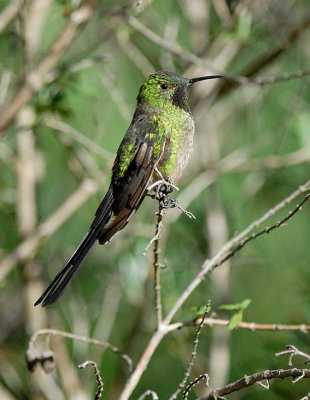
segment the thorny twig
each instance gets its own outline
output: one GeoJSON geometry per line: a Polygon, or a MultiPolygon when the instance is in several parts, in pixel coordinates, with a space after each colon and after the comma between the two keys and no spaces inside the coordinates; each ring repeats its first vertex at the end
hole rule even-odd
{"type": "MultiPolygon", "coordinates": [[[[301,369],[293,368],[291,369],[284,369],[268,370],[256,373],[245,377],[234,382],[228,384],[220,388],[215,389],[206,396],[200,397],[199,400],[209,400],[220,399],[224,396],[230,394],[234,392],[239,391],[254,384],[265,380],[270,381],[271,379],[293,377],[293,383],[297,383],[301,379],[306,378],[310,378],[310,369],[301,369]]],[[[265,389],[268,386],[264,385],[265,389]]]]}
{"type": "Polygon", "coordinates": [[[151,396],[151,399],[154,400],[158,400],[159,398],[156,392],[155,392],[151,390],[148,390],[142,394],[137,400],[144,400],[146,397],[151,396]]]}
{"type": "Polygon", "coordinates": [[[209,384],[209,380],[210,378],[208,374],[202,374],[191,382],[186,388],[183,394],[183,399],[186,400],[188,399],[189,392],[202,380],[206,380],[206,385],[208,388],[209,384]]]}
{"type": "Polygon", "coordinates": [[[267,227],[256,233],[254,233],[250,236],[246,237],[239,242],[220,262],[214,265],[212,269],[213,269],[221,265],[230,258],[237,252],[241,250],[247,243],[255,239],[264,234],[269,233],[275,229],[284,226],[285,223],[295,215],[310,198],[310,193],[308,193],[300,203],[281,220],[277,222],[269,227],[267,227]]]}
{"type": "Polygon", "coordinates": [[[90,365],[93,367],[96,378],[98,385],[97,391],[95,395],[95,400],[101,399],[104,388],[104,383],[100,374],[100,372],[97,366],[96,362],[92,361],[93,360],[88,360],[78,366],[78,368],[83,368],[83,370],[86,366],[90,365]]]}
{"type": "Polygon", "coordinates": [[[293,345],[287,345],[286,348],[287,350],[275,353],[276,356],[285,355],[285,354],[289,354],[289,358],[288,365],[291,366],[293,365],[292,361],[294,356],[296,356],[298,355],[306,359],[305,364],[310,362],[310,355],[301,351],[293,345]]]}
{"type": "MultiPolygon", "coordinates": [[[[199,338],[204,322],[208,315],[210,311],[210,301],[208,301],[203,315],[200,320],[199,324],[196,331],[193,343],[193,348],[190,360],[186,369],[183,379],[175,393],[169,399],[173,400],[177,399],[178,394],[183,390],[187,382],[192,370],[197,354],[197,350],[199,342],[199,338]]],[[[187,394],[189,391],[195,384],[191,385],[190,383],[190,387],[185,390],[183,394],[183,398],[187,398],[187,394]]]]}

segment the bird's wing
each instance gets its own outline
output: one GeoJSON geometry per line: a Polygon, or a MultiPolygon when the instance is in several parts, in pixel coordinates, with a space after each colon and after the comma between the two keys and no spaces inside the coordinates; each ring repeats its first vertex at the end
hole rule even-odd
{"type": "Polygon", "coordinates": [[[99,243],[104,244],[112,239],[114,235],[124,228],[139,207],[146,193],[146,190],[150,181],[155,168],[157,164],[157,160],[153,156],[153,146],[154,145],[138,138],[136,140],[135,151],[131,161],[128,166],[122,178],[117,180],[113,188],[114,203],[113,208],[114,219],[106,226],[99,238],[99,243]]]}

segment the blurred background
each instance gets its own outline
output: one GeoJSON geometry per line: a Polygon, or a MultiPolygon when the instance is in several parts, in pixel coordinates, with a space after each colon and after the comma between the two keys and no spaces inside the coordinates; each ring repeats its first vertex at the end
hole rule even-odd
{"type": "MultiPolygon", "coordinates": [[[[48,375],[39,368],[33,375],[28,371],[24,359],[31,335],[38,329],[49,327],[110,342],[131,357],[135,364],[156,327],[153,284],[152,249],[143,253],[155,230],[157,203],[147,198],[131,223],[118,237],[105,247],[95,246],[67,291],[56,304],[48,308],[32,307],[35,301],[81,240],[108,185],[115,152],[132,118],[139,86],[150,73],[165,69],[190,77],[220,73],[237,79],[201,82],[191,90],[191,106],[196,124],[194,153],[179,186],[177,200],[197,217],[194,221],[173,209],[167,212],[161,239],[161,260],[166,266],[161,273],[163,311],[165,315],[188,284],[198,273],[204,260],[215,254],[223,244],[303,184],[309,179],[310,139],[310,96],[309,77],[274,82],[273,78],[309,69],[310,53],[310,16],[308,0],[197,0],[111,1],[44,0],[0,1],[0,222],[0,395],[1,399],[92,399],[97,384],[91,370],[78,370],[77,365],[89,359],[97,362],[105,385],[104,399],[117,399],[129,375],[125,363],[119,356],[99,347],[57,337],[39,341],[39,349],[53,348],[57,369],[48,375]],[[241,83],[241,76],[270,78],[271,84],[241,83]]],[[[248,244],[242,251],[204,280],[178,313],[174,322],[195,319],[198,308],[211,301],[212,316],[229,319],[233,313],[220,309],[220,305],[252,300],[243,317],[245,321],[270,324],[309,324],[310,208],[308,203],[283,227],[248,244]]],[[[209,373],[211,386],[216,387],[261,370],[287,367],[287,359],[273,356],[291,343],[309,354],[309,334],[304,332],[229,330],[224,327],[203,327],[191,380],[205,372],[209,373]]],[[[132,398],[137,398],[148,389],[154,390],[162,400],[170,397],[182,379],[192,351],[195,328],[187,327],[167,335],[156,351],[132,398]]],[[[231,395],[228,399],[299,399],[309,391],[306,380],[293,385],[290,379],[272,382],[269,392],[258,386],[231,395]]],[[[270,225],[285,216],[302,199],[302,194],[265,224],[270,225]]],[[[188,398],[207,393],[202,383],[188,398]]],[[[302,360],[293,365],[302,368],[302,360]]]]}

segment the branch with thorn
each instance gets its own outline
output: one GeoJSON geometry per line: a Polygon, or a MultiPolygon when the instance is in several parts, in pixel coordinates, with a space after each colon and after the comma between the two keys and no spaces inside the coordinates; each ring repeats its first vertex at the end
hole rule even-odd
{"type": "MultiPolygon", "coordinates": [[[[184,377],[178,388],[175,392],[170,398],[170,400],[176,400],[179,394],[184,388],[187,383],[193,367],[197,354],[197,350],[199,342],[199,338],[203,325],[204,327],[204,322],[210,312],[211,307],[211,303],[209,300],[205,307],[205,311],[201,318],[196,331],[193,344],[193,349],[190,360],[187,367],[185,372],[184,377]]],[[[183,398],[186,399],[190,390],[196,385],[201,378],[199,380],[195,380],[187,386],[183,393],[183,398]]],[[[207,374],[204,374],[205,379],[207,379],[207,383],[209,378],[207,374]]]]}
{"type": "Polygon", "coordinates": [[[94,361],[88,360],[78,366],[78,368],[83,369],[89,365],[93,367],[96,379],[98,386],[97,391],[95,395],[95,400],[101,399],[102,397],[103,392],[104,388],[104,383],[100,374],[100,372],[98,368],[96,363],[94,361]]]}
{"type": "Polygon", "coordinates": [[[300,356],[306,359],[305,364],[309,363],[310,361],[310,355],[306,353],[301,351],[296,347],[293,345],[287,345],[285,350],[274,354],[277,356],[285,355],[289,355],[289,358],[288,365],[291,366],[293,365],[292,361],[294,356],[300,356]]]}
{"type": "Polygon", "coordinates": [[[263,386],[265,389],[269,389],[269,384],[270,380],[275,379],[292,377],[293,379],[292,383],[296,383],[305,378],[310,378],[310,369],[303,369],[293,368],[291,369],[284,369],[268,370],[248,375],[234,382],[228,384],[220,388],[215,389],[205,396],[199,398],[199,400],[206,400],[223,399],[225,396],[244,389],[256,383],[257,384],[262,383],[262,381],[267,381],[267,384],[264,383],[263,386]]]}

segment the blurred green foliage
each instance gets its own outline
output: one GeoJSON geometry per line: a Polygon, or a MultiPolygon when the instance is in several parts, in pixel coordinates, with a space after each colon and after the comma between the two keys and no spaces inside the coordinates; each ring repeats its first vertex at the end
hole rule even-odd
{"type": "MultiPolygon", "coordinates": [[[[33,283],[25,271],[25,262],[19,262],[1,284],[0,301],[1,344],[0,361],[0,385],[16,399],[41,399],[40,390],[32,380],[23,359],[38,311],[30,312],[26,296],[38,296],[36,287],[30,295],[26,289],[40,281],[43,289],[85,234],[109,181],[113,157],[133,115],[137,91],[146,74],[157,70],[168,69],[189,76],[209,73],[170,53],[131,28],[122,14],[111,12],[125,5],[101,0],[90,21],[65,54],[48,84],[30,102],[35,115],[34,132],[36,150],[41,161],[35,199],[38,225],[45,221],[76,190],[85,178],[93,178],[102,170],[102,188],[66,220],[52,236],[43,240],[33,256],[37,270],[33,283]],[[78,130],[95,144],[106,150],[105,157],[91,151],[65,131],[51,128],[50,119],[78,130]]],[[[207,223],[214,198],[227,224],[227,241],[309,179],[309,163],[298,158],[291,164],[287,161],[289,154],[310,148],[309,113],[310,100],[309,77],[262,86],[251,84],[239,85],[232,91],[209,100],[210,91],[207,84],[193,91],[191,99],[196,126],[195,152],[184,177],[179,183],[181,196],[204,170],[214,174],[213,184],[201,183],[196,195],[186,207],[196,215],[195,221],[182,215],[170,224],[168,219],[177,215],[177,210],[169,210],[162,237],[162,261],[168,265],[160,272],[164,315],[200,269],[204,260],[214,255],[207,223]],[[244,159],[239,168],[218,169],[222,159],[238,152],[244,159]],[[269,164],[270,156],[279,164],[269,164]]],[[[176,1],[155,0],[136,18],[148,28],[166,40],[196,54],[219,71],[240,75],[264,55],[279,47],[278,57],[258,70],[258,76],[277,76],[309,67],[309,29],[305,30],[296,41],[281,47],[291,31],[309,16],[309,4],[307,0],[251,2],[242,1],[176,1]]],[[[132,222],[115,240],[103,248],[95,246],[73,283],[60,300],[47,310],[48,326],[109,341],[131,356],[135,364],[156,327],[155,319],[151,249],[144,258],[143,252],[154,233],[156,203],[147,198],[132,222]]],[[[202,307],[209,301],[217,316],[229,319],[231,315],[223,310],[222,304],[241,304],[236,313],[244,320],[259,323],[310,324],[309,270],[310,207],[306,203],[302,210],[283,227],[250,243],[233,257],[224,300],[218,293],[210,276],[202,282],[177,315],[177,321],[194,319],[196,315],[191,307],[202,307]],[[251,304],[244,313],[243,299],[251,299],[251,304]]],[[[227,344],[230,362],[227,382],[261,370],[287,367],[286,359],[273,356],[290,342],[309,354],[309,335],[301,332],[256,332],[234,329],[227,344]]],[[[23,240],[19,231],[18,206],[23,200],[20,196],[17,167],[20,155],[17,145],[19,124],[12,124],[0,144],[0,257],[14,250],[23,240]]],[[[169,334],[160,345],[132,398],[149,389],[155,390],[161,399],[169,398],[181,381],[192,351],[194,328],[186,328],[169,334]]],[[[24,10],[0,33],[0,85],[5,96],[1,95],[1,110],[5,109],[24,80],[25,52],[22,19],[27,15],[24,10]]],[[[89,358],[97,361],[105,384],[105,398],[117,398],[128,376],[122,360],[116,355],[96,347],[68,341],[66,347],[72,368],[89,358]]],[[[53,1],[44,18],[40,41],[32,61],[33,66],[43,57],[65,24],[74,1],[53,1]]],[[[290,380],[273,382],[269,392],[255,386],[228,398],[246,400],[302,398],[308,391],[303,381],[293,387],[290,380]]],[[[213,342],[212,328],[203,328],[192,378],[208,371],[210,350],[213,342]]],[[[90,398],[95,386],[94,376],[84,370],[77,372],[80,383],[90,398]]],[[[286,215],[302,197],[301,196],[266,223],[270,225],[286,215]]],[[[47,377],[63,388],[55,373],[47,377]]],[[[11,2],[3,0],[1,10],[11,2]]]]}

